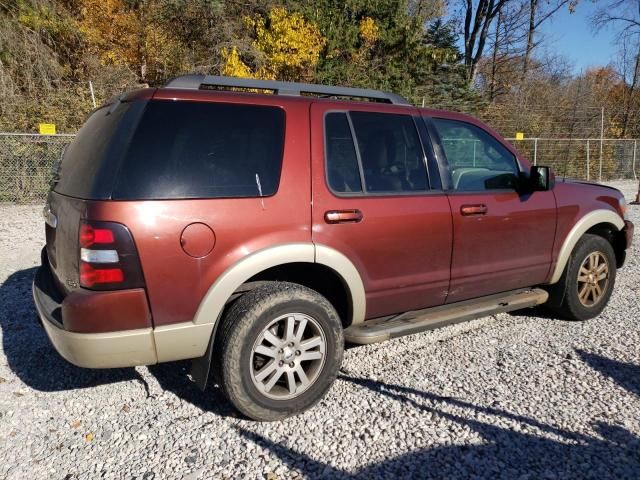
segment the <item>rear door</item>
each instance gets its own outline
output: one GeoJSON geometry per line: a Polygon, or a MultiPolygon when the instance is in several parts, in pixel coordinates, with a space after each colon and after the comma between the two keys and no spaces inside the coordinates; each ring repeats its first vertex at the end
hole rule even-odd
{"type": "Polygon", "coordinates": [[[519,194],[515,187],[517,177],[528,166],[516,156],[515,152],[478,123],[455,118],[431,118],[428,122],[440,155],[448,168],[443,169],[453,218],[453,252],[451,266],[451,283],[447,303],[544,283],[551,264],[556,224],[556,206],[554,194],[550,191],[519,194]]]}
{"type": "Polygon", "coordinates": [[[448,201],[441,188],[435,160],[426,156],[421,144],[421,138],[426,141],[427,134],[417,110],[405,107],[364,104],[359,105],[318,101],[311,106],[313,193],[313,241],[333,248],[347,256],[359,271],[364,284],[367,301],[366,317],[371,318],[444,303],[448,289],[452,236],[451,214],[448,201]]]}

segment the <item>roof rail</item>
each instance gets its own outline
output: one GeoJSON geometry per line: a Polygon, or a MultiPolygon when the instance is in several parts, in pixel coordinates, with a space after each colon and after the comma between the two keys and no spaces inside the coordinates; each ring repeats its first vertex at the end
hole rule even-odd
{"type": "Polygon", "coordinates": [[[370,89],[330,86],[314,84],[264,80],[208,75],[190,74],[174,78],[166,84],[166,88],[188,89],[229,88],[269,90],[278,95],[299,96],[307,94],[329,97],[356,98],[401,105],[412,105],[406,99],[399,95],[393,93],[370,89]]]}

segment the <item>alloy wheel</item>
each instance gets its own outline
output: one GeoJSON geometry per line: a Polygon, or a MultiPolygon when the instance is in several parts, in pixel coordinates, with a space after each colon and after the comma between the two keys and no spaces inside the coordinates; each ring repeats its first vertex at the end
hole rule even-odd
{"type": "Polygon", "coordinates": [[[580,267],[577,278],[578,298],[581,304],[586,307],[592,307],[598,303],[603,297],[607,289],[609,278],[609,264],[605,255],[601,251],[596,251],[591,253],[585,258],[580,267]]]}
{"type": "Polygon", "coordinates": [[[287,400],[298,396],[308,389],[317,379],[324,365],[327,346],[326,337],[318,321],[308,315],[300,313],[291,313],[278,317],[269,323],[258,337],[252,348],[250,361],[251,375],[252,380],[257,389],[266,397],[277,400],[287,400]]]}

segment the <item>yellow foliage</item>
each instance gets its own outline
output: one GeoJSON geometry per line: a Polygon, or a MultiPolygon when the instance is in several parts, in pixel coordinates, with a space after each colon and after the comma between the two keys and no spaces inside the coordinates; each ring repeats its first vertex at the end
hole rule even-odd
{"type": "Polygon", "coordinates": [[[102,64],[125,65],[135,70],[142,79],[161,70],[165,70],[170,63],[174,69],[180,70],[182,64],[181,46],[172,38],[171,34],[153,21],[159,5],[153,2],[144,3],[133,9],[126,0],[80,0],[81,10],[80,30],[84,35],[92,51],[97,54],[102,64]]]}
{"type": "Polygon", "coordinates": [[[316,66],[320,58],[320,54],[326,43],[326,39],[322,36],[318,27],[315,23],[308,21],[298,12],[290,13],[284,8],[276,7],[270,10],[267,20],[262,17],[254,18],[244,18],[246,25],[254,29],[256,37],[253,43],[254,47],[264,55],[264,65],[254,74],[259,78],[281,78],[291,80],[298,80],[316,66]]]}
{"type": "Polygon", "coordinates": [[[379,36],[379,27],[376,25],[375,20],[370,17],[364,17],[359,24],[359,34],[360,38],[364,43],[369,45],[374,43],[378,40],[379,36]]]}
{"type": "Polygon", "coordinates": [[[102,63],[110,63],[118,65],[129,65],[136,64],[139,59],[139,52],[137,34],[139,29],[138,20],[134,12],[126,8],[125,3],[121,0],[80,0],[82,17],[80,24],[80,30],[99,56],[102,63]]]}
{"type": "Polygon", "coordinates": [[[222,55],[223,61],[222,74],[226,76],[245,78],[255,78],[249,67],[241,60],[236,47],[233,47],[230,51],[226,49],[222,49],[222,55]]]}

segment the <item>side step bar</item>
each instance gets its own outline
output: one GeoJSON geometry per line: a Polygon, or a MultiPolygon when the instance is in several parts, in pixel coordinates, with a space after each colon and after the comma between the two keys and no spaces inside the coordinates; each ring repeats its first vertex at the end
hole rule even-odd
{"type": "Polygon", "coordinates": [[[545,290],[537,288],[527,288],[430,308],[407,312],[402,314],[367,320],[359,324],[353,325],[345,330],[344,335],[347,342],[358,344],[369,344],[385,341],[390,339],[421,332],[494,314],[512,311],[535,306],[547,302],[548,294],[545,290]]]}

